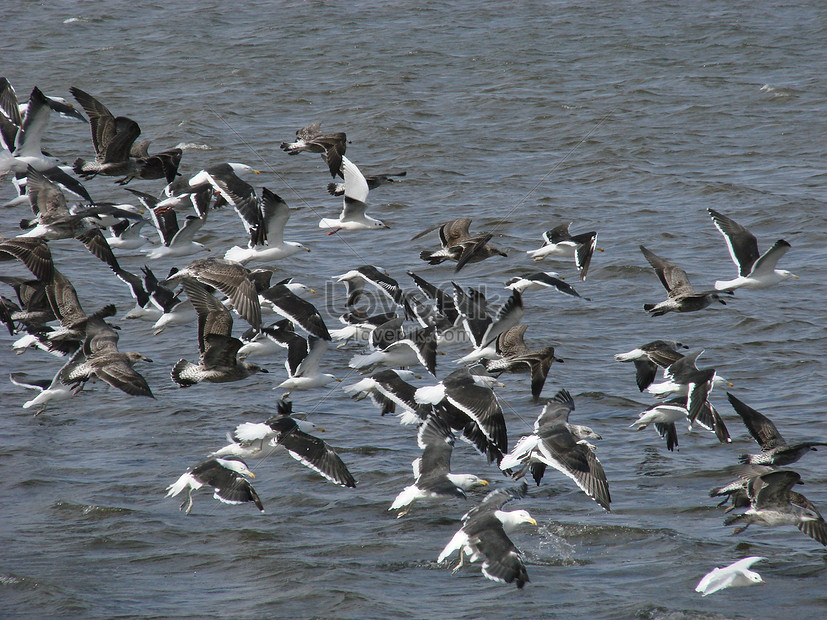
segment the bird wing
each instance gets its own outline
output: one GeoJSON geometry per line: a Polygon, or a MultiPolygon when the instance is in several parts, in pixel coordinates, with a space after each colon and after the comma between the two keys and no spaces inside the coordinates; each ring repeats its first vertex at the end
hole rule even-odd
{"type": "Polygon", "coordinates": [[[772,273],[779,259],[790,249],[791,245],[783,239],[779,239],[767,251],[756,260],[749,275],[756,275],[768,273],[772,273]]]}
{"type": "Polygon", "coordinates": [[[746,427],[750,434],[761,447],[764,450],[771,450],[774,448],[787,445],[787,443],[777,429],[773,422],[767,417],[754,409],[750,407],[728,392],[727,396],[736,413],[741,417],[746,427]]]}
{"type": "Polygon", "coordinates": [[[641,245],[640,248],[646,259],[655,270],[662,284],[671,297],[688,292],[693,290],[687,276],[686,272],[680,268],[653,253],[641,245]]]}
{"type": "Polygon", "coordinates": [[[262,188],[261,207],[266,233],[265,237],[270,245],[279,246],[283,244],[283,234],[284,228],[290,216],[290,210],[286,202],[273,192],[266,188],[262,188]]]}
{"type": "Polygon", "coordinates": [[[278,438],[278,443],[284,446],[292,457],[307,467],[315,471],[330,481],[345,487],[356,487],[356,481],[344,463],[335,451],[322,440],[295,428],[293,430],[283,434],[278,438]]]}
{"type": "MultiPolygon", "coordinates": [[[[369,192],[369,188],[366,180],[360,169],[346,157],[342,155],[341,162],[341,168],[344,181],[345,191],[345,205],[343,215],[347,212],[348,206],[348,198],[359,203],[364,203],[367,199],[369,192]]],[[[362,215],[364,213],[365,206],[362,210],[362,215]]]]}
{"type": "Polygon", "coordinates": [[[730,218],[712,209],[707,209],[715,226],[724,237],[732,260],[738,268],[740,276],[748,276],[752,270],[753,265],[759,256],[757,240],[753,234],[730,218]]]}

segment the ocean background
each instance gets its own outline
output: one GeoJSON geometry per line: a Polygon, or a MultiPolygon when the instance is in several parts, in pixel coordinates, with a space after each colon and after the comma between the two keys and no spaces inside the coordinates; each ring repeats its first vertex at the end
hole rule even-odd
{"type": "MultiPolygon", "coordinates": [[[[183,175],[223,161],[244,162],[263,172],[252,181],[281,195],[294,210],[284,235],[313,249],[274,264],[280,277],[293,276],[318,291],[311,299],[335,328],[345,297],[331,277],[366,263],[380,267],[410,289],[409,268],[435,284],[483,286],[493,306],[505,298],[504,281],[540,269],[557,271],[591,302],[539,290],[525,293],[528,344],[554,346],[565,363],[553,365],[542,395],[568,389],[577,403],[571,421],[589,425],[604,437],[597,452],[609,478],[613,512],[606,513],[555,470],[510,509],[526,508],[539,522],[513,533],[532,580],[521,590],[484,579],[477,565],[454,574],[435,559],[460,524],[459,517],[484,495],[417,506],[401,520],[387,510],[395,495],[412,481],[415,430],[340,391],[359,377],[347,364],[358,346],[328,350],[322,365],[344,382],[292,395],[294,408],[322,427],[359,482],[355,490],[331,485],[284,454],[251,464],[265,509],[222,505],[202,490],[187,518],[164,488],[212,451],[239,422],[266,420],[281,392],[270,389],[285,378],[284,355],[263,361],[271,373],[230,384],[177,388],[168,375],[178,358],[197,359],[195,325],[175,327],[154,338],[150,322],[120,320],[120,350],[139,350],[155,361],[139,366],[157,399],[131,397],[100,383],[34,417],[20,406],[33,394],[0,380],[0,615],[5,617],[658,618],[749,618],[820,617],[827,614],[827,551],[793,527],[751,528],[735,537],[708,490],[733,479],[738,455],[758,450],[720,389],[710,394],[734,440],[723,446],[708,431],[679,428],[679,450],[670,453],[652,428],[637,433],[628,427],[654,399],[636,390],[633,367],[612,357],[656,338],[675,339],[704,352],[699,362],[733,382],[732,393],[771,418],[788,440],[827,439],[825,300],[827,296],[827,174],[827,8],[820,2],[239,2],[7,2],[0,30],[1,69],[24,101],[35,84],[47,94],[68,97],[70,85],[90,92],[114,112],[136,120],[155,151],[183,145],[183,175]],[[728,304],[685,315],[648,316],[641,307],[666,295],[638,248],[640,243],[684,268],[697,289],[736,275],[723,240],[705,209],[717,209],[755,232],[762,251],[782,237],[793,246],[780,265],[801,277],[762,291],[739,291],[728,304]],[[301,127],[319,119],[324,131],[347,131],[347,156],[366,173],[405,169],[404,181],[372,190],[369,211],[392,229],[326,236],[317,220],[338,215],[342,202],[324,191],[330,177],[318,155],[288,156],[278,148],[301,127]],[[508,253],[453,273],[452,265],[427,266],[417,256],[436,245],[436,235],[410,242],[418,231],[454,217],[473,217],[472,231],[489,231],[508,253]],[[581,283],[570,260],[532,263],[524,252],[540,246],[542,231],[572,221],[572,232],[600,231],[588,279],[581,283]],[[704,573],[751,554],[768,558],[754,566],[767,583],[702,597],[693,590],[704,573]]],[[[74,239],[50,243],[57,266],[72,280],[86,312],[114,302],[121,318],[133,305],[125,286],[74,239]]],[[[531,402],[527,375],[505,375],[500,395],[512,445],[531,429],[540,407],[531,402]]],[[[42,146],[66,162],[93,155],[88,125],[53,115],[42,146]]],[[[241,222],[231,209],[213,212],[198,238],[217,256],[245,239],[241,222]]],[[[52,377],[63,361],[36,350],[15,356],[8,333],[1,338],[0,376],[15,371],[52,377]]],[[[820,509],[827,509],[827,451],[819,450],[793,466],[806,483],[800,490],[820,509]]],[[[498,488],[510,482],[462,442],[456,443],[452,470],[485,476],[498,488]]],[[[110,177],[85,184],[96,201],[133,201],[110,177]]],[[[28,207],[0,209],[0,235],[13,236],[28,207]]],[[[468,348],[452,343],[437,360],[441,379],[468,348]]],[[[123,267],[138,273],[146,258],[136,252],[119,254],[123,267]]],[[[155,193],[164,182],[135,180],[129,187],[155,193]]],[[[0,274],[28,276],[20,262],[6,262],[0,274]]],[[[159,274],[196,256],[151,264],[159,274]]],[[[0,202],[16,195],[7,179],[0,186],[0,202]]],[[[236,316],[235,335],[248,327],[236,316]]]]}

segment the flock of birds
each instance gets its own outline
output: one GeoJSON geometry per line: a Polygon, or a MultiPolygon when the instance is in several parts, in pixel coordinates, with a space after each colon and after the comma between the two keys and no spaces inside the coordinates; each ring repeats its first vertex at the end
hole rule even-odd
{"type": "MultiPolygon", "coordinates": [[[[507,535],[522,524],[538,524],[526,510],[503,510],[506,503],[528,496],[527,473],[539,486],[549,466],[563,474],[606,512],[612,503],[607,476],[595,453],[598,432],[569,420],[575,401],[565,388],[543,403],[542,392],[553,362],[562,363],[553,346],[527,344],[523,295],[532,290],[551,290],[573,300],[587,300],[555,272],[530,272],[505,282],[506,301],[493,310],[480,287],[439,287],[408,270],[415,289],[406,289],[381,268],[365,264],[333,277],[347,287],[347,307],[338,329],[329,329],[322,314],[305,296],[312,291],[291,277],[273,283],[273,269],[248,265],[275,262],[311,249],[283,238],[291,208],[276,193],[248,182],[258,171],[240,163],[219,163],[188,176],[178,173],[183,153],[179,147],[151,154],[135,120],[113,114],[93,96],[74,87],[69,90],[86,115],[61,98],[45,96],[37,87],[22,105],[8,81],[0,77],[0,174],[11,177],[20,195],[6,206],[30,211],[16,236],[0,237],[0,260],[20,260],[34,277],[0,277],[17,298],[0,297],[0,316],[15,339],[14,350],[38,349],[67,360],[54,377],[38,381],[23,373],[11,373],[13,383],[38,391],[23,407],[40,410],[73,397],[92,381],[102,381],[130,396],[154,397],[151,387],[135,366],[150,359],[137,351],[120,352],[113,304],[87,313],[73,284],[58,269],[51,241],[76,238],[122,282],[136,302],[126,317],[152,322],[155,335],[173,326],[196,325],[198,361],[181,358],[170,370],[171,380],[179,387],[239,381],[269,370],[249,359],[286,354],[287,378],[273,389],[285,390],[275,415],[261,423],[241,423],[222,446],[167,487],[169,498],[187,492],[182,508],[191,513],[194,491],[207,486],[222,503],[264,505],[250,481],[254,477],[246,462],[283,451],[333,484],[353,488],[357,482],[335,450],[314,434],[318,427],[292,414],[291,392],[323,388],[339,379],[322,371],[324,354],[333,343],[358,350],[348,364],[363,375],[342,389],[356,399],[370,397],[383,414],[397,413],[402,424],[415,426],[420,456],[412,462],[413,479],[389,505],[402,518],[417,502],[445,498],[466,498],[470,489],[491,485],[479,476],[451,472],[451,457],[458,436],[518,485],[494,489],[462,517],[462,525],[438,556],[440,563],[458,551],[460,564],[481,562],[484,576],[522,588],[529,579],[522,554],[507,535]],[[224,257],[186,259],[159,278],[148,264],[161,259],[181,259],[205,251],[196,238],[213,211],[233,207],[243,223],[246,244],[228,248],[224,257]],[[505,373],[528,373],[532,400],[543,405],[531,432],[510,447],[504,412],[496,393],[505,373]],[[78,158],[68,167],[41,149],[41,139],[52,114],[90,123],[94,159],[78,158]],[[164,188],[152,194],[127,188],[138,204],[95,202],[80,180],[112,176],[121,187],[136,179],[164,181],[164,188]],[[467,352],[449,373],[437,369],[438,353],[444,343],[462,343],[467,352]],[[115,252],[143,252],[146,263],[140,276],[121,267],[115,252]],[[161,242],[154,247],[141,233],[143,226],[154,226],[161,242]],[[429,375],[431,384],[417,387],[411,381],[429,375]],[[239,318],[248,328],[242,333],[233,327],[239,318]]],[[[725,525],[792,525],[827,546],[827,525],[815,506],[793,488],[802,481],[798,473],[784,468],[825,442],[788,443],[768,418],[728,392],[730,403],[762,451],[741,457],[743,469],[739,479],[710,493],[744,512],[727,517],[725,525]]],[[[677,423],[698,424],[728,443],[731,435],[709,397],[714,388],[730,385],[711,368],[698,368],[699,355],[680,343],[657,340],[616,355],[617,361],[634,363],[638,388],[658,398],[631,426],[639,430],[652,424],[671,451],[678,446],[677,423]]],[[[674,312],[698,312],[733,295],[737,289],[762,289],[796,276],[775,266],[791,245],[782,239],[760,254],[755,236],[724,214],[709,209],[712,222],[722,234],[739,275],[700,292],[692,287],[685,271],[643,246],[639,248],[666,290],[666,300],[643,306],[652,317],[674,312]]],[[[287,154],[320,153],[333,180],[326,190],[344,201],[339,217],[322,218],[318,227],[332,235],[344,231],[380,231],[389,226],[367,214],[369,190],[404,178],[404,170],[366,176],[346,155],[346,133],[323,134],[318,121],[297,131],[295,140],[280,145],[287,154]]],[[[422,251],[419,259],[431,265],[452,262],[454,274],[468,264],[507,256],[492,244],[495,232],[470,233],[470,218],[456,218],[422,231],[411,242],[438,231],[439,247],[422,251]]],[[[571,235],[567,223],[544,232],[542,247],[527,252],[527,258],[573,260],[581,281],[585,281],[597,243],[597,231],[571,235]]],[[[698,589],[706,595],[725,586],[758,582],[748,565],[760,558],[748,558],[703,579],[698,589]]]]}

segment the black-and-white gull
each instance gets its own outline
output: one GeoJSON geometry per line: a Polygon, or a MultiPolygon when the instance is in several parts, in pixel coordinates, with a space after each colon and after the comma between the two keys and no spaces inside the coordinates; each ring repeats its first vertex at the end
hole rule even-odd
{"type": "Polygon", "coordinates": [[[201,193],[204,186],[210,186],[218,197],[214,206],[228,204],[235,207],[242,201],[255,196],[255,190],[252,185],[243,179],[241,175],[253,174],[258,176],[261,172],[246,164],[235,162],[223,162],[203,169],[188,179],[179,179],[170,184],[164,189],[164,193],[169,196],[178,196],[188,194],[192,192],[201,193]]]}
{"type": "Polygon", "coordinates": [[[426,234],[438,229],[441,243],[441,249],[434,251],[424,251],[420,253],[420,258],[432,265],[440,264],[448,259],[457,262],[455,272],[460,271],[466,264],[479,262],[496,255],[507,256],[505,252],[487,243],[493,238],[493,233],[484,233],[473,236],[469,233],[471,218],[457,218],[430,228],[414,236],[411,240],[416,240],[426,234]]]}
{"type": "Polygon", "coordinates": [[[334,381],[342,381],[330,373],[321,373],[319,367],[323,356],[328,347],[328,340],[318,338],[313,335],[309,335],[307,341],[296,333],[288,345],[288,356],[285,364],[288,374],[288,378],[272,389],[287,389],[282,398],[287,398],[293,390],[307,390],[319,387],[323,387],[334,381]]]}
{"type": "Polygon", "coordinates": [[[767,558],[757,556],[750,556],[739,560],[725,567],[716,567],[702,578],[694,590],[705,596],[730,587],[756,585],[764,582],[760,575],[749,568],[754,564],[767,558]]]}
{"type": "Polygon", "coordinates": [[[553,272],[537,272],[521,276],[512,278],[505,283],[505,287],[512,290],[522,292],[529,290],[548,288],[554,289],[561,293],[588,300],[590,299],[581,296],[571,285],[559,278],[557,273],[553,272]]]}
{"type": "Polygon", "coordinates": [[[50,113],[54,106],[52,102],[38,87],[34,87],[24,110],[21,114],[14,91],[6,78],[0,78],[0,136],[2,140],[0,151],[0,176],[9,172],[24,173],[29,166],[41,171],[52,168],[59,164],[59,160],[43,152],[41,146],[42,138],[50,118],[50,113]]]}
{"type": "Polygon", "coordinates": [[[213,458],[231,455],[246,459],[253,458],[266,458],[283,449],[292,457],[333,483],[346,487],[356,487],[356,481],[341,458],[327,443],[303,430],[304,422],[289,415],[280,414],[269,418],[265,423],[243,423],[237,426],[231,438],[233,442],[211,454],[213,458]]]}
{"type": "Polygon", "coordinates": [[[264,508],[258,495],[250,483],[244,476],[255,477],[253,473],[240,458],[229,456],[224,458],[213,458],[206,460],[191,468],[176,481],[167,488],[167,497],[175,497],[186,489],[187,497],[179,508],[183,510],[186,504],[186,514],[189,515],[193,505],[193,492],[204,486],[212,487],[213,491],[213,497],[221,502],[229,504],[239,504],[247,502],[254,502],[257,508],[263,512],[264,508]]]}
{"type": "Polygon", "coordinates": [[[678,397],[665,402],[652,405],[639,414],[638,419],[629,426],[635,430],[640,431],[652,424],[660,437],[666,440],[667,449],[672,452],[678,445],[678,439],[676,423],[687,419],[686,398],[678,397]]]}
{"type": "Polygon", "coordinates": [[[415,398],[417,388],[408,382],[419,377],[409,370],[391,369],[385,369],[363,378],[354,384],[343,387],[343,391],[358,401],[369,396],[373,403],[381,409],[381,414],[396,413],[397,407],[401,409],[398,415],[402,424],[419,424],[434,410],[432,405],[418,403],[415,398]]]}
{"type": "Polygon", "coordinates": [[[337,341],[341,341],[337,348],[340,348],[348,343],[352,338],[363,342],[367,341],[376,328],[397,317],[396,312],[390,312],[382,313],[370,316],[365,312],[357,309],[346,313],[339,317],[340,322],[346,326],[342,328],[330,330],[332,340],[337,341]]]}
{"type": "Polygon", "coordinates": [[[460,317],[454,302],[454,297],[452,292],[448,292],[426,281],[412,271],[406,272],[413,280],[418,289],[429,299],[434,300],[436,310],[440,316],[446,320],[447,325],[454,326],[460,317]]]}
{"type": "Polygon", "coordinates": [[[451,428],[462,432],[462,436],[491,462],[500,462],[504,453],[508,450],[507,430],[502,408],[497,397],[492,388],[497,382],[494,378],[484,374],[473,374],[466,368],[461,368],[449,374],[438,384],[417,389],[414,397],[416,402],[440,407],[440,414],[451,428]]]}
{"type": "Polygon", "coordinates": [[[282,319],[270,325],[262,327],[260,331],[250,328],[240,338],[244,344],[239,351],[237,357],[242,360],[248,358],[269,356],[277,353],[282,349],[288,347],[295,334],[294,324],[288,319],[282,319]]]}
{"type": "Polygon", "coordinates": [[[279,315],[290,320],[309,334],[326,341],[331,340],[331,336],[318,309],[311,303],[296,295],[287,284],[277,284],[259,293],[262,305],[271,308],[279,315]]]}
{"type": "Polygon", "coordinates": [[[501,509],[508,501],[524,497],[527,491],[527,486],[524,482],[521,487],[514,489],[498,489],[491,492],[483,499],[481,503],[463,516],[463,524],[439,555],[437,561],[441,563],[456,551],[460,553],[460,561],[452,572],[456,572],[463,564],[466,555],[471,563],[482,560],[482,573],[488,579],[503,583],[514,583],[521,589],[529,579],[521,553],[507,535],[513,531],[520,525],[526,523],[537,525],[536,521],[526,510],[505,511],[501,509]]]}
{"type": "Polygon", "coordinates": [[[757,239],[751,232],[730,218],[712,209],[707,209],[714,223],[725,239],[730,255],[738,270],[738,277],[728,281],[716,281],[714,286],[717,290],[730,291],[740,288],[753,289],[767,288],[789,278],[799,279],[796,275],[786,270],[775,269],[779,260],[791,247],[789,243],[783,239],[779,239],[763,254],[759,254],[757,239]]]}
{"type": "Polygon", "coordinates": [[[568,423],[569,414],[574,408],[574,402],[568,390],[561,390],[547,403],[535,422],[533,433],[520,439],[511,452],[499,463],[502,470],[521,468],[515,475],[522,475],[528,467],[538,485],[547,466],[553,467],[575,482],[579,488],[605,510],[610,511],[611,498],[607,479],[601,464],[590,447],[584,443],[587,438],[600,438],[590,428],[581,425],[575,426],[568,423]]]}
{"type": "Polygon", "coordinates": [[[383,349],[362,355],[355,355],[349,362],[349,367],[358,369],[378,365],[396,367],[406,367],[421,364],[434,376],[436,372],[436,332],[435,327],[415,329],[401,339],[394,342],[383,349]]]}
{"type": "Polygon", "coordinates": [[[487,486],[489,482],[473,474],[453,474],[450,470],[450,462],[455,440],[454,434],[442,418],[433,412],[419,428],[417,436],[417,445],[424,450],[421,457],[414,460],[412,464],[415,482],[401,491],[394,500],[388,510],[398,510],[397,517],[401,517],[408,513],[413,502],[419,499],[428,498],[456,497],[464,499],[467,491],[476,486],[487,486]]]}
{"type": "Polygon", "coordinates": [[[251,261],[269,261],[278,260],[294,254],[302,250],[309,252],[310,249],[297,242],[284,241],[283,237],[284,227],[290,216],[290,210],[286,202],[273,192],[266,188],[262,188],[261,197],[251,196],[237,202],[235,208],[243,222],[249,238],[248,247],[232,246],[225,254],[223,258],[245,264],[251,261]]]}
{"type": "Polygon", "coordinates": [[[536,250],[526,252],[535,261],[540,261],[547,257],[574,258],[581,280],[585,280],[594,250],[604,251],[596,246],[598,233],[594,231],[572,235],[569,231],[571,223],[560,225],[543,233],[544,246],[536,250]]]}
{"type": "Polygon", "coordinates": [[[457,363],[466,364],[475,363],[483,359],[493,359],[497,357],[496,344],[497,337],[520,323],[524,315],[524,309],[522,295],[519,291],[514,290],[497,311],[493,318],[488,315],[486,299],[480,291],[470,288],[466,292],[454,282],[454,304],[460,318],[460,322],[474,347],[472,352],[457,360],[457,363]]]}
{"type": "Polygon", "coordinates": [[[770,419],[738,399],[730,393],[726,394],[736,413],[740,416],[753,439],[758,443],[762,450],[761,454],[744,454],[739,458],[742,463],[757,465],[768,465],[779,467],[795,463],[807,453],[816,450],[816,446],[826,446],[827,442],[819,441],[808,441],[789,444],[780,433],[770,419]]]}
{"type": "Polygon", "coordinates": [[[75,385],[84,383],[93,377],[93,376],[130,395],[154,397],[149,386],[144,377],[134,370],[133,365],[139,361],[153,362],[143,354],[134,351],[120,352],[117,346],[119,336],[117,332],[108,325],[99,317],[92,317],[86,321],[85,330],[86,335],[81,355],[73,357],[61,378],[64,384],[75,385]]]}
{"type": "Polygon", "coordinates": [[[346,157],[342,156],[341,161],[341,168],[344,180],[344,190],[343,209],[338,218],[322,218],[319,223],[319,228],[326,229],[332,229],[329,236],[341,230],[360,230],[387,229],[391,228],[379,220],[366,215],[367,206],[366,202],[369,191],[367,181],[357,166],[346,157]]]}
{"type": "Polygon", "coordinates": [[[142,228],[148,221],[143,219],[132,222],[124,218],[119,224],[109,227],[110,232],[110,236],[106,238],[108,244],[112,249],[125,250],[130,250],[139,249],[148,242],[148,239],[140,234],[142,228]]]}
{"type": "Polygon", "coordinates": [[[653,253],[641,244],[640,249],[647,260],[654,269],[667,293],[667,299],[656,304],[644,304],[644,309],[652,316],[660,316],[672,311],[683,312],[690,312],[702,310],[715,301],[727,305],[717,290],[697,291],[692,287],[685,271],[653,253]]]}
{"type": "MultiPolygon", "coordinates": [[[[394,177],[406,177],[406,171],[402,170],[375,174],[364,174],[369,189],[371,190],[383,184],[387,183],[400,182],[394,177]]],[[[327,186],[328,193],[335,196],[340,196],[344,194],[344,183],[329,183],[327,186]]]]}
{"type": "Polygon", "coordinates": [[[296,131],[296,139],[293,143],[283,142],[279,147],[290,155],[306,152],[320,153],[328,166],[331,176],[335,177],[340,171],[343,164],[342,160],[346,150],[347,140],[345,132],[339,132],[331,134],[322,134],[320,130],[321,121],[316,121],[296,131]]]}
{"type": "Polygon", "coordinates": [[[625,353],[615,354],[614,359],[621,362],[634,362],[636,373],[636,382],[641,392],[652,384],[656,378],[658,366],[665,369],[684,356],[678,349],[688,349],[688,346],[676,341],[654,340],[625,353]]]}
{"type": "Polygon", "coordinates": [[[153,197],[146,194],[138,194],[139,199],[150,212],[151,220],[157,231],[162,245],[144,250],[149,260],[154,260],[163,258],[187,256],[205,250],[209,251],[203,244],[194,241],[194,236],[203,226],[206,222],[206,210],[201,216],[187,215],[183,226],[179,226],[178,218],[175,210],[160,207],[158,201],[153,197]]]}
{"type": "Polygon", "coordinates": [[[153,335],[159,335],[167,326],[189,324],[197,320],[197,314],[189,299],[181,298],[180,291],[177,293],[173,290],[161,284],[149,267],[144,266],[142,270],[144,274],[144,282],[145,288],[150,295],[150,302],[161,313],[155,320],[153,327],[153,335]]]}
{"type": "Polygon", "coordinates": [[[800,474],[787,470],[779,470],[751,478],[747,485],[746,491],[750,501],[750,508],[743,513],[725,518],[724,525],[741,525],[733,533],[738,534],[744,531],[750,524],[769,526],[794,525],[805,534],[827,547],[827,524],[815,506],[801,494],[792,491],[792,486],[802,483],[800,474]]]}
{"type": "Polygon", "coordinates": [[[231,336],[233,320],[229,310],[213,296],[205,286],[192,278],[187,277],[182,279],[182,285],[198,317],[198,341],[200,356],[198,365],[181,358],[174,366],[171,372],[171,379],[181,387],[188,387],[201,382],[220,383],[242,380],[256,373],[268,371],[255,364],[237,361],[237,353],[242,345],[241,341],[231,336]]]}
{"type": "Polygon", "coordinates": [[[213,287],[228,297],[234,310],[254,328],[259,329],[261,325],[261,305],[257,291],[249,270],[238,263],[216,258],[206,258],[195,260],[167,278],[166,283],[175,283],[187,278],[193,278],[204,284],[213,287]]]}
{"type": "Polygon", "coordinates": [[[351,306],[357,304],[361,297],[366,295],[364,288],[366,283],[371,285],[396,305],[405,310],[406,317],[413,317],[411,309],[401,288],[396,280],[372,265],[364,265],[335,277],[337,281],[346,283],[348,297],[346,305],[351,306]]]}
{"type": "Polygon", "coordinates": [[[704,352],[701,350],[694,353],[685,355],[673,363],[664,370],[665,381],[647,386],[646,391],[658,397],[664,397],[670,395],[687,396],[687,407],[689,414],[690,423],[695,421],[708,399],[708,395],[714,387],[733,386],[727,380],[719,376],[714,368],[699,369],[696,364],[698,357],[704,352]]]}

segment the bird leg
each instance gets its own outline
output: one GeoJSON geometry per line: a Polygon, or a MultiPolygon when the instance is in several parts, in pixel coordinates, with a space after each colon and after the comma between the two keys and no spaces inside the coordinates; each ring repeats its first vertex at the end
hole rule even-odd
{"type": "Polygon", "coordinates": [[[193,505],[192,488],[188,489],[188,499],[183,502],[179,508],[181,511],[184,507],[184,505],[188,503],[185,514],[189,515],[193,505]]]}
{"type": "Polygon", "coordinates": [[[455,574],[463,565],[464,567],[464,554],[463,549],[459,549],[459,555],[460,559],[458,563],[452,570],[452,574],[455,574]]]}
{"type": "Polygon", "coordinates": [[[343,229],[340,227],[328,233],[327,232],[327,236],[330,236],[337,233],[338,232],[343,229]]]}

